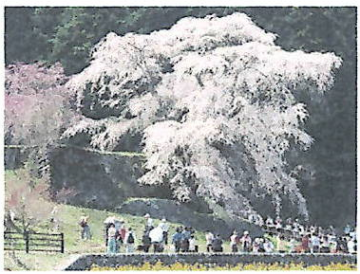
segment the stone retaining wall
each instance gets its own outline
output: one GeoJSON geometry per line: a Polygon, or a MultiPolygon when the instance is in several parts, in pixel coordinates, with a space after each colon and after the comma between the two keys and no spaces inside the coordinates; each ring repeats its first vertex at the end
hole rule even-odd
{"type": "Polygon", "coordinates": [[[256,263],[264,263],[268,264],[277,263],[282,263],[286,264],[293,263],[302,263],[306,266],[315,265],[320,265],[324,266],[333,263],[343,263],[356,264],[356,256],[348,254],[264,254],[244,254],[224,253],[220,254],[204,253],[198,253],[194,254],[118,254],[114,255],[96,254],[81,255],[63,270],[90,270],[92,266],[109,267],[114,268],[125,265],[141,265],[147,262],[154,264],[159,261],[166,265],[170,265],[178,262],[190,264],[200,263],[201,264],[213,264],[219,266],[256,263]]]}

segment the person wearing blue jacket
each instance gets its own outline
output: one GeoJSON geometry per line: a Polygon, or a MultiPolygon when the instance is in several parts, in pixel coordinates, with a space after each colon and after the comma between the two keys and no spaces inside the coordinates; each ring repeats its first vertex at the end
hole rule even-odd
{"type": "Polygon", "coordinates": [[[183,235],[181,227],[178,227],[175,234],[173,234],[172,239],[172,243],[173,243],[175,248],[175,252],[179,252],[181,247],[181,243],[183,239],[183,235]]]}

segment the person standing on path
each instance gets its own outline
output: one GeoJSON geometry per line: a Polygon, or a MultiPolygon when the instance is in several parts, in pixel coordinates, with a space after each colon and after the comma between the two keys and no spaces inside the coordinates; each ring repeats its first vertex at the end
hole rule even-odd
{"type": "Polygon", "coordinates": [[[149,236],[151,240],[151,244],[152,244],[154,249],[154,253],[161,252],[163,251],[163,245],[162,247],[163,237],[163,232],[160,226],[157,226],[157,227],[151,230],[149,234],[149,236]]]}
{"type": "Polygon", "coordinates": [[[194,235],[191,235],[189,241],[189,252],[198,252],[198,246],[196,244],[196,240],[194,235]]]}
{"type": "Polygon", "coordinates": [[[320,250],[320,239],[317,234],[313,234],[310,239],[311,247],[311,253],[318,253],[320,250]]]}
{"type": "Polygon", "coordinates": [[[310,235],[306,234],[302,237],[301,243],[302,241],[302,252],[305,253],[309,253],[310,251],[310,235]]]}
{"type": "Polygon", "coordinates": [[[145,230],[149,231],[149,232],[154,228],[153,223],[153,219],[149,216],[151,215],[147,213],[147,214],[144,215],[145,221],[145,230]]]}
{"type": "Polygon", "coordinates": [[[279,235],[281,236],[278,236],[277,241],[277,251],[280,253],[286,253],[286,244],[285,237],[283,235],[279,235]]]}
{"type": "Polygon", "coordinates": [[[271,239],[265,238],[264,249],[265,253],[272,253],[274,250],[274,244],[269,240],[271,239]]]}
{"type": "Polygon", "coordinates": [[[206,233],[205,237],[206,239],[206,244],[207,252],[211,252],[212,250],[212,243],[214,239],[214,235],[208,230],[206,233]]]}
{"type": "Polygon", "coordinates": [[[149,232],[145,230],[143,234],[142,241],[142,248],[145,253],[148,253],[151,246],[151,240],[149,236],[149,232]]]}
{"type": "Polygon", "coordinates": [[[236,231],[235,230],[230,238],[230,243],[231,251],[235,253],[236,252],[238,252],[238,249],[239,237],[236,231]]]}
{"type": "Polygon", "coordinates": [[[182,233],[182,239],[181,248],[182,252],[189,252],[189,242],[191,235],[191,228],[189,227],[185,227],[182,233]]]}
{"type": "Polygon", "coordinates": [[[222,246],[223,242],[220,236],[220,234],[217,234],[212,243],[212,248],[214,252],[223,252],[223,248],[222,246]]]}
{"type": "Polygon", "coordinates": [[[169,225],[164,217],[161,221],[161,223],[159,225],[163,231],[163,241],[165,245],[168,245],[168,235],[169,225]]]}
{"type": "Polygon", "coordinates": [[[132,253],[134,252],[135,240],[136,240],[134,232],[133,232],[131,227],[130,227],[127,232],[124,241],[126,249],[126,253],[132,253]]]}
{"type": "Polygon", "coordinates": [[[240,240],[241,245],[243,253],[244,252],[249,252],[251,251],[252,241],[251,237],[249,236],[249,232],[247,231],[246,230],[240,240]]]}
{"type": "Polygon", "coordinates": [[[330,243],[327,235],[324,235],[321,242],[320,248],[320,252],[323,253],[330,253],[330,243]]]}
{"type": "Polygon", "coordinates": [[[125,225],[122,225],[119,232],[120,234],[120,236],[122,240],[123,243],[126,236],[127,232],[126,227],[125,225]]]}
{"type": "Polygon", "coordinates": [[[108,236],[107,234],[108,240],[108,251],[107,249],[108,254],[115,254],[116,252],[116,232],[115,225],[112,223],[109,228],[108,231],[108,236]]]}
{"type": "Polygon", "coordinates": [[[173,234],[172,238],[172,242],[174,246],[175,251],[176,253],[180,252],[182,239],[183,235],[182,236],[182,231],[181,227],[180,227],[176,228],[176,230],[175,234],[173,234]]]}

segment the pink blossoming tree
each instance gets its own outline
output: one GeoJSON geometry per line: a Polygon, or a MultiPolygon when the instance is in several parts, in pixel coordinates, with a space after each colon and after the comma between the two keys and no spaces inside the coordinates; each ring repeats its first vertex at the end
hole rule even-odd
{"type": "Polygon", "coordinates": [[[144,184],[168,184],[173,191],[174,197],[185,203],[195,196],[205,197],[208,201],[222,205],[231,216],[245,217],[255,212],[251,202],[255,197],[259,199],[266,194],[272,196],[279,210],[282,197],[287,197],[298,209],[300,214],[307,216],[306,202],[299,189],[298,181],[287,167],[286,152],[295,145],[300,149],[308,149],[314,140],[304,131],[304,123],[308,115],[305,104],[297,101],[294,95],[295,91],[324,93],[333,83],[333,70],[341,66],[341,59],[332,53],[306,53],[302,51],[286,52],[275,44],[276,36],[258,27],[244,14],[237,13],[226,17],[183,18],[169,30],[156,31],[148,35],[128,34],[120,36],[110,32],[93,50],[91,65],[72,78],[67,85],[77,94],[77,107],[80,114],[84,114],[85,110],[106,109],[108,114],[96,119],[87,115],[65,132],[65,136],[73,136],[80,133],[87,133],[91,138],[91,146],[105,150],[114,149],[125,135],[134,132],[143,135],[143,151],[146,157],[145,173],[138,181],[144,184]]]}

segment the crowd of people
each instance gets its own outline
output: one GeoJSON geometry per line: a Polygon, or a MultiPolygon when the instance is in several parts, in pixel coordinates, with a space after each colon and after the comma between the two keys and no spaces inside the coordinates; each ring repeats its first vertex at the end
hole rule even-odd
{"type": "Polygon", "coordinates": [[[141,240],[141,245],[134,246],[137,241],[135,233],[130,226],[127,228],[125,223],[123,219],[118,219],[114,217],[109,217],[104,221],[105,227],[105,244],[107,248],[107,252],[110,254],[118,253],[123,250],[127,253],[132,253],[136,250],[141,250],[145,252],[149,252],[152,246],[154,252],[163,252],[166,245],[168,245],[168,237],[169,225],[166,220],[167,219],[162,219],[160,223],[155,227],[153,220],[148,213],[144,217],[144,231],[141,240]]]}
{"type": "Polygon", "coordinates": [[[258,214],[256,217],[250,216],[250,221],[262,227],[266,232],[265,237],[254,239],[254,251],[260,250],[264,252],[273,252],[273,250],[282,253],[286,252],[297,253],[351,253],[353,254],[357,252],[356,228],[349,225],[346,225],[343,231],[339,233],[331,226],[327,228],[323,228],[320,226],[302,224],[298,219],[293,220],[289,218],[284,221],[279,217],[274,219],[269,216],[263,221],[258,214]],[[270,236],[276,239],[276,245],[268,251],[262,247],[266,240],[270,236]]]}
{"type": "MultiPolygon", "coordinates": [[[[275,253],[348,253],[355,254],[357,251],[356,230],[348,225],[340,235],[331,227],[324,229],[318,226],[307,226],[300,223],[298,219],[292,220],[290,218],[284,221],[280,218],[273,219],[269,216],[266,220],[259,224],[259,219],[251,219],[252,223],[255,220],[257,225],[261,225],[265,233],[260,237],[252,237],[248,230],[241,233],[234,231],[228,239],[223,239],[219,234],[215,234],[210,231],[206,231],[205,238],[207,252],[224,252],[224,244],[229,239],[231,252],[275,253]]],[[[199,252],[199,248],[195,234],[195,230],[191,227],[187,226],[184,227],[180,226],[175,229],[175,234],[168,236],[170,226],[166,219],[162,219],[155,227],[154,221],[147,213],[144,217],[143,230],[142,236],[137,240],[135,233],[131,227],[126,227],[124,220],[113,217],[109,217],[104,221],[105,229],[105,243],[108,254],[113,254],[121,252],[132,253],[136,250],[147,253],[151,251],[157,253],[162,252],[166,249],[171,252],[199,252]]],[[[80,219],[81,235],[81,239],[91,239],[91,234],[87,216],[80,219]]]]}

